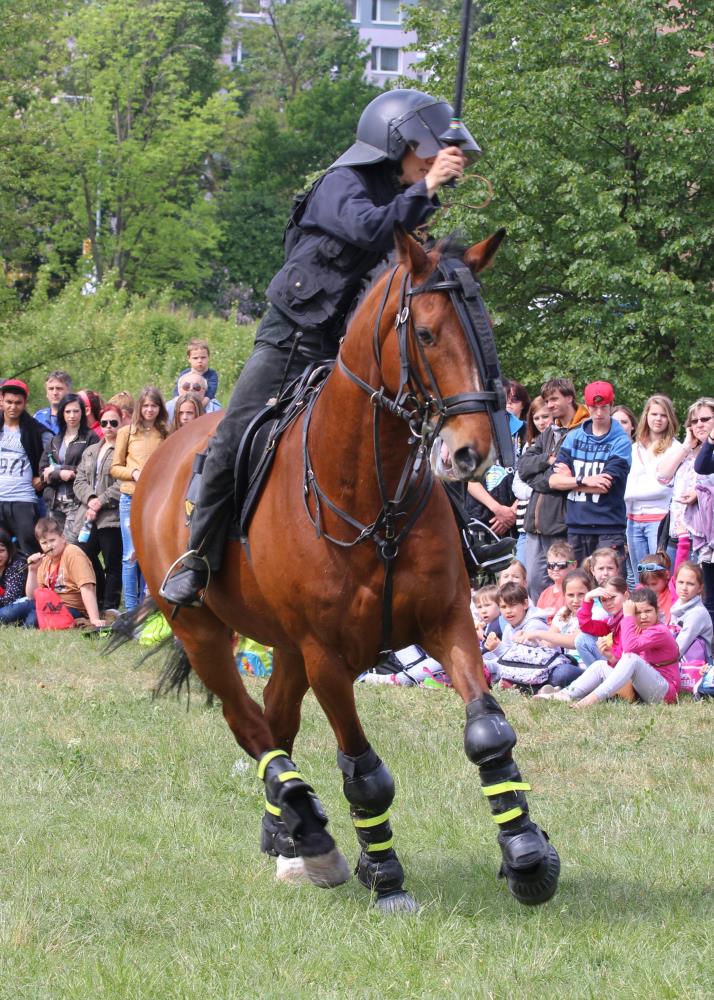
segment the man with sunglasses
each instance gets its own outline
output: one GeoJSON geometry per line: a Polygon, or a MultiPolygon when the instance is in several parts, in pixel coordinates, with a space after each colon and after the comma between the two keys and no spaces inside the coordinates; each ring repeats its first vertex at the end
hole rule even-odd
{"type": "Polygon", "coordinates": [[[188,393],[197,396],[205,413],[212,413],[222,409],[221,405],[215,398],[211,398],[207,395],[208,383],[204,376],[191,369],[179,378],[178,383],[179,395],[166,402],[166,406],[169,422],[173,421],[176,406],[179,398],[188,393]]]}
{"type": "Polygon", "coordinates": [[[219,569],[233,513],[234,470],[238,445],[252,418],[289,383],[299,377],[310,362],[334,359],[352,307],[369,273],[393,250],[395,223],[412,232],[422,225],[438,207],[438,189],[462,176],[468,158],[480,155],[480,149],[468,130],[462,127],[460,146],[449,145],[441,138],[449,129],[454,110],[445,102],[414,90],[384,91],[366,106],[358,124],[356,142],[296,201],[284,235],[285,262],[266,289],[270,308],[258,327],[254,351],[244,367],[224,417],[211,440],[202,475],[200,492],[191,522],[189,548],[178,571],[164,581],[160,593],[166,600],[180,606],[199,606],[211,571],[219,569]]]}

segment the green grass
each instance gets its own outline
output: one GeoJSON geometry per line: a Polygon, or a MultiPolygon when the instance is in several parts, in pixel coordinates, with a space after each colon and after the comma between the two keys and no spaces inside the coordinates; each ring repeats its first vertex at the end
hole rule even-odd
{"type": "MultiPolygon", "coordinates": [[[[559,892],[550,904],[533,910],[520,906],[495,877],[499,859],[493,825],[474,770],[462,752],[463,708],[454,693],[362,688],[358,696],[365,728],[396,778],[393,825],[409,888],[423,905],[419,916],[380,917],[355,879],[332,891],[275,885],[271,861],[257,851],[263,789],[231,736],[217,708],[149,698],[154,668],[135,669],[135,649],[104,659],[94,639],[0,631],[0,998],[78,998],[382,998],[711,997],[713,904],[712,705],[687,702],[676,708],[611,705],[583,714],[557,703],[537,703],[506,691],[501,699],[520,736],[516,759],[534,789],[529,797],[533,815],[550,833],[564,864],[559,892]]],[[[357,846],[341,792],[332,733],[310,695],[295,756],[329,811],[332,831],[352,861],[357,846]]]]}

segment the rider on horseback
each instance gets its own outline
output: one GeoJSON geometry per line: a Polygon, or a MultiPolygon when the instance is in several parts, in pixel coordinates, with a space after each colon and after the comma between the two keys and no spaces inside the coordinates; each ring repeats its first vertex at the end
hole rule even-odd
{"type": "Polygon", "coordinates": [[[460,146],[447,145],[442,138],[452,119],[451,106],[416,90],[393,90],[378,95],[363,111],[357,129],[357,141],[329,167],[294,209],[285,234],[285,262],[266,290],[270,306],[257,331],[255,345],[235,387],[225,415],[211,441],[203,471],[199,497],[191,519],[189,551],[181,558],[181,568],[165,580],[159,594],[178,606],[200,606],[211,571],[219,569],[232,517],[236,451],[253,416],[311,363],[335,358],[350,310],[366,276],[394,248],[393,233],[396,222],[409,231],[421,226],[439,206],[436,194],[442,186],[461,177],[468,158],[478,157],[481,148],[462,125],[460,146]]]}

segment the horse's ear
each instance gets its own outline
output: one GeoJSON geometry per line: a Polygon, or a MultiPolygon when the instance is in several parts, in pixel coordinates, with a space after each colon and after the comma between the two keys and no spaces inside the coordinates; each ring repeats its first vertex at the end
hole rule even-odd
{"type": "Polygon", "coordinates": [[[471,270],[474,275],[490,266],[497,251],[506,234],[506,230],[503,227],[490,237],[471,247],[464,256],[464,260],[471,270]]]}
{"type": "Polygon", "coordinates": [[[429,271],[430,265],[428,257],[422,246],[406,232],[400,224],[396,223],[394,227],[394,239],[398,262],[404,265],[413,278],[418,278],[429,271]]]}

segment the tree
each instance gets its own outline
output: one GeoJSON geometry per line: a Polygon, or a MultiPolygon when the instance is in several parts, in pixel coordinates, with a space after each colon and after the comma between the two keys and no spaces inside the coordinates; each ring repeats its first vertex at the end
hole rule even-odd
{"type": "Polygon", "coordinates": [[[364,56],[358,34],[343,5],[332,0],[299,0],[270,8],[270,22],[246,25],[242,38],[249,55],[236,72],[243,98],[244,116],[235,120],[228,181],[219,199],[225,236],[220,257],[221,274],[227,272],[232,282],[251,287],[259,298],[282,261],[282,235],[295,193],[306,188],[306,178],[325,168],[352,142],[360,113],[376,91],[363,81],[364,56]]]}
{"type": "MultiPolygon", "coordinates": [[[[456,206],[441,227],[461,224],[472,237],[505,224],[510,236],[488,281],[488,299],[497,321],[500,350],[507,372],[534,386],[547,374],[571,374],[580,382],[610,375],[621,394],[636,402],[654,390],[670,392],[680,403],[710,387],[708,371],[714,359],[712,284],[714,280],[714,171],[711,138],[714,133],[714,9],[695,0],[673,4],[657,0],[586,0],[577,4],[546,0],[535,9],[523,0],[491,0],[480,5],[491,22],[476,25],[472,40],[465,119],[485,152],[477,169],[492,180],[496,193],[492,204],[478,215],[456,206]]],[[[452,92],[457,35],[454,3],[450,15],[417,7],[412,17],[434,75],[432,84],[448,98],[452,92]]]]}
{"type": "MultiPolygon", "coordinates": [[[[222,148],[226,119],[235,107],[232,92],[218,93],[217,58],[226,14],[217,0],[109,0],[85,3],[76,0],[48,16],[43,69],[28,82],[29,97],[18,112],[23,132],[41,139],[31,146],[23,183],[32,196],[32,203],[47,210],[27,212],[26,246],[16,241],[11,253],[18,260],[47,260],[51,269],[65,278],[79,259],[83,238],[90,237],[94,271],[99,281],[110,271],[117,282],[135,291],[172,284],[185,297],[194,293],[208,273],[220,236],[212,194],[211,157],[222,148]]],[[[22,20],[21,0],[16,0],[16,19],[22,20]]]]}

